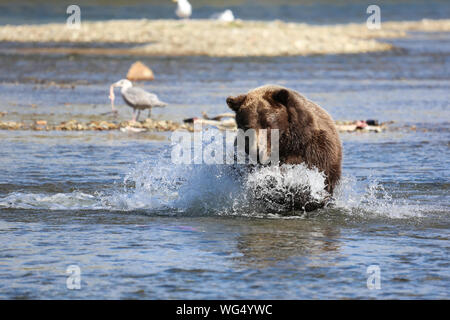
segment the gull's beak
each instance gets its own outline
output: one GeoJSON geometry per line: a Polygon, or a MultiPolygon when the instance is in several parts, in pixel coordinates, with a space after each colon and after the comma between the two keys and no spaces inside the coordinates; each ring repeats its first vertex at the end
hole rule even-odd
{"type": "Polygon", "coordinates": [[[179,1],[177,0],[172,0],[172,2],[176,2],[175,3],[179,1]]]}
{"type": "Polygon", "coordinates": [[[113,87],[120,87],[119,82],[121,81],[119,81],[114,83],[110,86],[113,87]]]}

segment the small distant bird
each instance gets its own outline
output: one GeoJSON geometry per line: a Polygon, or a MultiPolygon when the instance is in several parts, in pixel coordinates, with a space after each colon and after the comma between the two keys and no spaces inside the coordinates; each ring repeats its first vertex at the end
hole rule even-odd
{"type": "Polygon", "coordinates": [[[137,121],[140,115],[140,111],[145,109],[149,109],[149,117],[151,116],[151,107],[163,107],[167,105],[167,103],[160,101],[156,94],[150,93],[140,88],[134,87],[130,81],[126,79],[122,79],[111,85],[110,90],[110,95],[112,110],[115,114],[117,112],[114,107],[114,87],[121,87],[121,94],[126,104],[133,108],[133,116],[132,121],[137,121]]]}
{"type": "Polygon", "coordinates": [[[210,18],[215,20],[227,22],[231,22],[235,20],[233,13],[230,9],[225,10],[225,11],[213,14],[210,18]]]}
{"type": "Polygon", "coordinates": [[[187,19],[191,16],[192,12],[192,7],[188,0],[173,0],[173,2],[177,2],[177,10],[176,8],[175,13],[179,18],[183,19],[187,19]]]}

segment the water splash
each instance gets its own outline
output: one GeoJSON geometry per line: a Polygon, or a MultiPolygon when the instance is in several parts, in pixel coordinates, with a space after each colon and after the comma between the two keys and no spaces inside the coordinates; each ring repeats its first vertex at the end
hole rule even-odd
{"type": "Polygon", "coordinates": [[[406,200],[407,199],[393,199],[393,197],[377,179],[369,176],[365,181],[358,181],[355,177],[346,175],[342,177],[340,182],[335,192],[335,207],[349,215],[369,217],[385,217],[398,219],[416,217],[423,217],[423,211],[430,211],[430,207],[424,207],[406,200]]]}
{"type": "MultiPolygon", "coordinates": [[[[323,201],[329,196],[324,190],[326,177],[316,169],[311,170],[302,165],[259,168],[248,173],[247,168],[224,165],[174,165],[166,158],[162,157],[156,161],[145,161],[137,163],[124,178],[123,182],[111,191],[97,191],[90,194],[78,191],[54,194],[39,194],[15,192],[0,198],[0,208],[63,210],[102,210],[126,212],[135,211],[144,211],[150,214],[173,215],[231,215],[265,217],[281,212],[286,213],[286,205],[301,192],[308,195],[310,201],[323,201]]],[[[336,191],[333,209],[347,214],[367,217],[380,216],[395,218],[420,217],[425,209],[410,202],[394,199],[377,180],[370,178],[366,181],[357,181],[353,176],[344,176],[336,191]]],[[[301,210],[294,213],[301,216],[301,210]]]]}

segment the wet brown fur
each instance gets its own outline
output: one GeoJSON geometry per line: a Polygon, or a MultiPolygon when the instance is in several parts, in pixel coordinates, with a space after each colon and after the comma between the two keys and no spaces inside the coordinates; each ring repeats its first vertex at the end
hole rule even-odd
{"type": "Polygon", "coordinates": [[[236,112],[236,121],[239,128],[245,130],[250,129],[280,129],[279,156],[280,164],[296,164],[305,163],[309,168],[316,167],[326,175],[327,190],[331,195],[341,176],[342,148],[340,139],[333,120],[325,110],[296,91],[279,86],[267,85],[235,97],[227,97],[227,105],[236,112]]]}

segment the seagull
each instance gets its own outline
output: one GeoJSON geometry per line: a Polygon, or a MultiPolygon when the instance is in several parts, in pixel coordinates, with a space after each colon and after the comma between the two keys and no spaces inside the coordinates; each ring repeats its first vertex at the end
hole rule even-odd
{"type": "Polygon", "coordinates": [[[225,22],[230,22],[234,21],[234,17],[233,13],[230,9],[226,9],[225,11],[213,14],[214,15],[211,15],[210,19],[212,19],[225,22]]]}
{"type": "Polygon", "coordinates": [[[145,109],[149,109],[149,118],[150,116],[152,107],[163,107],[167,105],[167,103],[160,101],[156,94],[150,93],[140,88],[134,87],[130,81],[126,79],[122,79],[111,85],[110,90],[110,94],[109,98],[111,99],[112,112],[116,113],[117,112],[114,106],[114,87],[121,87],[121,94],[126,104],[133,108],[133,116],[132,120],[133,122],[138,120],[141,110],[145,109]],[[137,115],[135,114],[137,109],[137,115]]]}
{"type": "Polygon", "coordinates": [[[192,7],[188,0],[172,0],[173,2],[177,2],[177,8],[175,12],[176,15],[180,18],[185,19],[189,19],[192,13],[192,7]]]}

